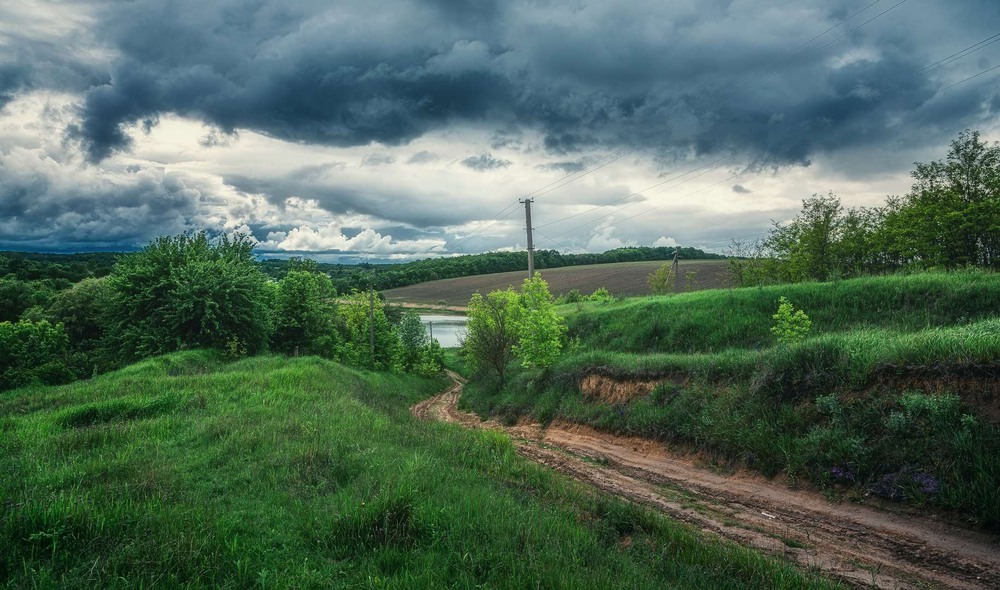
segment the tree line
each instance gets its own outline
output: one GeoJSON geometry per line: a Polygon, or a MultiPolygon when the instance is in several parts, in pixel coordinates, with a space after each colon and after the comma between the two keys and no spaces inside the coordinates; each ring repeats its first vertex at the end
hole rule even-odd
{"type": "MultiPolygon", "coordinates": [[[[432,258],[404,263],[379,265],[366,263],[354,265],[318,263],[317,268],[329,275],[338,291],[372,288],[379,290],[391,289],[434,280],[525,270],[527,266],[527,252],[495,252],[440,258],[432,258]]],[[[554,250],[536,250],[534,262],[537,269],[541,269],[606,263],[663,260],[671,259],[678,247],[623,247],[599,253],[563,254],[554,250]]],[[[266,260],[262,262],[265,273],[275,278],[281,278],[293,262],[285,260],[266,260]]],[[[696,248],[682,247],[680,256],[685,259],[722,259],[722,255],[705,252],[696,248]]]]}
{"type": "MultiPolygon", "coordinates": [[[[20,252],[0,252],[0,321],[16,321],[27,309],[44,304],[59,292],[87,278],[100,278],[110,274],[118,259],[127,253],[104,252],[64,254],[20,252]]],[[[485,253],[442,258],[433,258],[397,264],[351,264],[315,263],[309,268],[327,275],[337,293],[348,293],[354,290],[374,289],[380,291],[434,280],[524,270],[527,266],[527,252],[489,252],[485,253]]],[[[593,264],[671,259],[677,247],[623,247],[600,253],[565,254],[552,250],[538,250],[535,254],[535,268],[542,269],[593,264]]],[[[260,268],[271,279],[280,280],[301,262],[301,258],[259,260],[260,268]]],[[[680,256],[685,259],[720,259],[724,256],[683,246],[680,256]]]]}
{"type": "Polygon", "coordinates": [[[952,270],[967,267],[1000,269],[1000,144],[983,142],[978,132],[966,130],[953,141],[944,160],[916,164],[911,174],[915,181],[907,195],[889,197],[883,206],[844,208],[836,194],[816,195],[804,200],[801,212],[791,222],[775,224],[765,238],[750,242],[734,242],[729,265],[736,283],[742,285],[834,279],[909,270],[941,269],[952,270]]]}
{"type": "Polygon", "coordinates": [[[330,278],[309,261],[294,261],[279,282],[266,276],[253,254],[253,243],[246,235],[224,236],[211,240],[204,232],[159,238],[139,252],[121,256],[106,277],[84,279],[66,289],[49,292],[36,290],[26,309],[0,323],[0,390],[36,383],[56,385],[110,370],[148,357],[190,348],[214,349],[231,358],[266,352],[318,355],[355,366],[378,370],[432,374],[441,370],[441,348],[428,339],[417,315],[387,306],[374,290],[338,293],[330,278]]]}

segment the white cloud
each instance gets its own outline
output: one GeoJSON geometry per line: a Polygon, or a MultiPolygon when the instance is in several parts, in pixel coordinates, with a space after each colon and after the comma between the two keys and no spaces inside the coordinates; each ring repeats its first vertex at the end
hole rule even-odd
{"type": "Polygon", "coordinates": [[[303,252],[341,251],[346,252],[368,252],[376,254],[423,253],[441,253],[446,241],[438,239],[395,240],[390,235],[384,235],[370,228],[365,228],[353,237],[348,238],[343,232],[342,228],[332,224],[316,227],[300,226],[288,232],[271,232],[260,245],[263,249],[303,252]]]}
{"type": "Polygon", "coordinates": [[[653,247],[675,247],[680,245],[674,238],[665,236],[661,236],[652,243],[653,247]]]}
{"type": "Polygon", "coordinates": [[[613,235],[616,228],[608,225],[602,225],[596,229],[596,233],[591,237],[586,246],[586,250],[593,252],[602,252],[607,250],[629,246],[638,246],[637,242],[629,239],[623,240],[613,235]]]}

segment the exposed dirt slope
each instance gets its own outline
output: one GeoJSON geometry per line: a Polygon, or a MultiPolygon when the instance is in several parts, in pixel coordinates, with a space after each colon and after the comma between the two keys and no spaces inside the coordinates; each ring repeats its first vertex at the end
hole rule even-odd
{"type": "Polygon", "coordinates": [[[645,504],[715,535],[786,557],[808,567],[814,567],[853,586],[887,588],[1000,588],[1000,538],[916,514],[898,514],[858,505],[830,502],[817,493],[798,490],[749,474],[724,475],[696,466],[692,460],[672,454],[659,443],[637,438],[620,437],[559,421],[543,429],[539,424],[524,424],[508,427],[456,409],[463,385],[457,374],[450,373],[455,382],[447,391],[413,406],[410,411],[419,419],[452,422],[471,428],[488,428],[508,432],[522,455],[620,497],[645,504]]]}

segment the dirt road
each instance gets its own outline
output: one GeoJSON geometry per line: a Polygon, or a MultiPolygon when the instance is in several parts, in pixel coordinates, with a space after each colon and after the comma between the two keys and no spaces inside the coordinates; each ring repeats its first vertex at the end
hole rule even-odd
{"type": "Polygon", "coordinates": [[[539,424],[502,425],[456,409],[463,385],[459,375],[450,372],[455,384],[443,393],[412,406],[411,413],[420,419],[453,422],[469,428],[487,428],[508,432],[522,455],[619,497],[641,503],[713,534],[784,557],[858,587],[896,588],[1000,588],[1000,540],[995,536],[917,514],[894,513],[848,503],[832,503],[817,493],[790,489],[786,486],[751,474],[722,474],[697,466],[693,460],[673,454],[661,444],[643,439],[614,436],[577,425],[557,421],[543,429],[539,424]]]}

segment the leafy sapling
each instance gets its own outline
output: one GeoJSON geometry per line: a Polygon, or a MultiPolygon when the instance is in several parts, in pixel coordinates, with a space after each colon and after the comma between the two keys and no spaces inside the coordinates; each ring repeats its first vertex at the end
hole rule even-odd
{"type": "Polygon", "coordinates": [[[796,310],[793,305],[785,296],[779,298],[779,306],[777,312],[772,316],[776,324],[770,329],[781,344],[795,342],[801,340],[807,335],[811,327],[811,319],[801,310],[796,310]]]}

